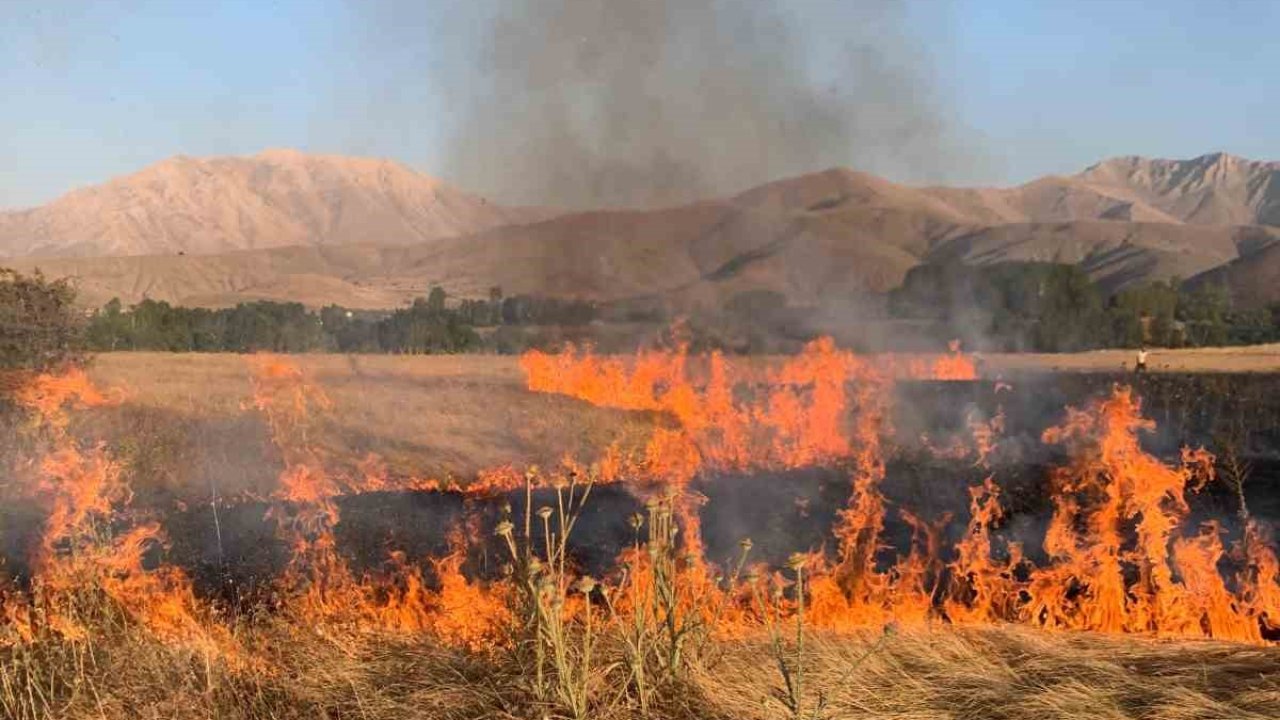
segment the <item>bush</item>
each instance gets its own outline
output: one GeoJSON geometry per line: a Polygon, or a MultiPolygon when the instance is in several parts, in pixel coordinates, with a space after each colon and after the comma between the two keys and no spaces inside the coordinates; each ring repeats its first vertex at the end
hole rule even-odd
{"type": "Polygon", "coordinates": [[[47,281],[38,270],[29,277],[10,269],[0,268],[0,369],[43,371],[82,360],[83,319],[74,306],[76,293],[66,280],[47,281]]]}

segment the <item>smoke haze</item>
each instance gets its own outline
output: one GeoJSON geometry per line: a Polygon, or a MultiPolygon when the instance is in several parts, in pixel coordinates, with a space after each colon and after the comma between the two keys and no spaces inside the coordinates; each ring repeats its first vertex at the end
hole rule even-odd
{"type": "MultiPolygon", "coordinates": [[[[441,167],[431,169],[452,181],[506,201],[574,207],[655,206],[739,190],[781,177],[843,164],[907,181],[939,181],[966,159],[945,123],[926,53],[913,42],[906,4],[899,0],[875,0],[857,3],[687,0],[521,0],[481,16],[451,12],[456,27],[440,35],[455,38],[470,33],[471,42],[455,41],[460,62],[437,63],[431,77],[456,115],[441,167]]],[[[375,18],[380,36],[394,44],[396,28],[416,11],[393,1],[363,15],[375,18]]]]}

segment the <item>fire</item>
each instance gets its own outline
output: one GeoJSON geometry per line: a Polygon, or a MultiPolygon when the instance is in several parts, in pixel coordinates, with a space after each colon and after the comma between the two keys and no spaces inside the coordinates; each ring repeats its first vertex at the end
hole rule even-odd
{"type": "Polygon", "coordinates": [[[955,558],[950,565],[952,584],[944,604],[944,613],[954,623],[964,625],[983,624],[1016,617],[1020,584],[1014,577],[1014,569],[1021,564],[1021,547],[1015,543],[1008,543],[1008,558],[1003,562],[996,560],[992,530],[1004,516],[999,501],[999,488],[989,475],[981,485],[970,488],[970,516],[966,536],[956,544],[955,558]]]}
{"type": "MultiPolygon", "coordinates": [[[[656,426],[640,447],[612,445],[587,462],[568,456],[551,471],[510,465],[487,470],[469,484],[415,479],[395,482],[377,456],[365,457],[347,475],[334,470],[321,443],[329,399],[296,364],[277,358],[252,358],[252,409],[262,415],[282,464],[268,516],[291,555],[277,586],[275,611],[298,630],[340,640],[352,633],[426,634],[465,652],[522,651],[518,634],[534,627],[540,639],[568,637],[579,624],[651,643],[670,638],[672,659],[683,651],[684,637],[748,637],[785,615],[802,612],[811,626],[838,632],[885,625],[1021,623],[1045,629],[1262,642],[1264,631],[1280,628],[1280,566],[1267,526],[1245,515],[1235,544],[1218,523],[1188,527],[1189,496],[1212,480],[1213,457],[1202,450],[1185,450],[1179,462],[1167,463],[1143,450],[1139,435],[1152,429],[1131,389],[1123,387],[1081,408],[1068,408],[1063,421],[1041,436],[1069,459],[1049,477],[1053,513],[1043,538],[1008,538],[994,458],[1004,431],[1004,415],[969,420],[970,456],[984,479],[972,487],[959,541],[947,543],[950,516],[927,517],[891,504],[883,491],[893,436],[890,414],[895,377],[972,378],[974,365],[955,344],[948,355],[930,360],[856,356],[824,338],[774,364],[736,363],[721,354],[693,357],[683,347],[622,360],[573,349],[557,355],[531,352],[520,359],[532,391],[565,395],[600,405],[654,413],[656,426]],[[848,472],[851,494],[835,521],[831,548],[800,548],[788,571],[750,566],[747,542],[736,568],[719,568],[705,557],[694,481],[707,473],[774,471],[812,466],[838,467],[848,472]],[[469,506],[484,497],[524,490],[524,534],[506,511],[496,533],[511,551],[500,578],[494,568],[490,533],[474,514],[449,533],[450,551],[442,557],[413,558],[392,550],[378,573],[353,571],[335,536],[344,495],[405,488],[465,494],[469,506]],[[602,584],[582,576],[564,550],[575,517],[596,483],[623,483],[647,500],[648,516],[632,518],[637,537],[602,584]],[[913,539],[895,558],[885,535],[897,523],[905,523],[913,539]],[[557,508],[531,509],[534,490],[556,493],[557,508]]],[[[237,658],[243,651],[182,571],[162,561],[165,538],[160,523],[126,514],[132,496],[126,473],[103,444],[79,443],[68,430],[71,410],[112,400],[76,374],[37,378],[17,396],[44,440],[44,456],[30,466],[29,491],[44,503],[46,523],[34,552],[31,590],[0,586],[0,622],[5,642],[29,642],[48,633],[76,643],[92,636],[100,613],[112,612],[155,639],[237,658]]]]}
{"type": "MultiPolygon", "coordinates": [[[[703,470],[785,468],[839,462],[851,468],[853,495],[836,522],[836,561],[816,557],[810,566],[808,618],[818,626],[841,629],[936,620],[957,623],[1023,622],[1047,628],[1260,641],[1262,625],[1275,627],[1278,564],[1258,522],[1250,521],[1238,552],[1246,566],[1232,591],[1217,567],[1225,552],[1217,525],[1186,537],[1187,495],[1211,479],[1213,458],[1205,451],[1185,451],[1180,465],[1170,467],[1140,448],[1138,434],[1153,428],[1126,387],[1084,409],[1069,408],[1064,423],[1045,432],[1043,441],[1065,447],[1072,461],[1052,474],[1055,513],[1042,543],[1050,563],[1036,568],[1026,558],[1020,543],[999,539],[1000,489],[992,476],[972,489],[967,533],[948,553],[940,541],[945,517],[929,522],[902,509],[898,514],[913,530],[912,551],[889,566],[883,565],[883,535],[888,508],[879,487],[885,476],[884,443],[891,431],[885,419],[892,377],[975,378],[975,365],[953,342],[950,355],[935,360],[883,358],[871,363],[838,349],[826,338],[767,374],[764,392],[750,386],[751,373],[728,365],[723,356],[712,355],[703,378],[691,372],[698,365],[680,349],[669,355],[641,353],[630,372],[620,358],[602,359],[572,350],[555,357],[532,352],[522,359],[531,390],[563,394],[604,405],[663,412],[676,419],[680,429],[656,429],[642,462],[627,471],[662,479],[679,490],[703,470]]],[[[976,465],[986,467],[1003,427],[1002,413],[985,422],[971,421],[976,465]]],[[[695,516],[681,520],[695,530],[685,542],[699,552],[695,516]]]]}
{"type": "Polygon", "coordinates": [[[626,471],[669,480],[677,484],[704,469],[734,470],[792,468],[833,461],[850,454],[850,437],[847,425],[851,408],[845,386],[856,381],[884,389],[888,385],[878,370],[825,338],[807,345],[801,354],[764,373],[731,365],[723,355],[714,352],[703,362],[692,362],[682,347],[671,353],[645,352],[636,356],[630,370],[621,358],[603,358],[571,348],[556,356],[532,350],[520,359],[531,391],[566,395],[602,406],[665,413],[677,422],[677,429],[660,428],[638,460],[620,461],[626,471]]]}
{"type": "Polygon", "coordinates": [[[70,418],[69,411],[101,406],[121,400],[119,394],[112,395],[102,392],[89,379],[84,370],[76,368],[61,374],[39,374],[16,392],[15,399],[18,405],[29,411],[34,422],[57,431],[65,430],[70,418]]]}
{"type": "Polygon", "coordinates": [[[1258,618],[1271,630],[1280,630],[1280,564],[1275,551],[1270,529],[1257,520],[1246,519],[1245,535],[1239,550],[1244,560],[1244,567],[1238,580],[1241,589],[1241,599],[1248,614],[1258,618]]]}
{"type": "Polygon", "coordinates": [[[31,559],[35,576],[28,601],[6,593],[1,614],[17,628],[17,636],[30,640],[45,630],[73,641],[88,637],[88,626],[103,613],[115,613],[160,639],[216,652],[234,660],[239,655],[226,630],[212,625],[210,615],[196,600],[190,581],[180,569],[165,564],[149,570],[144,559],[150,550],[164,545],[164,535],[157,521],[147,522],[120,529],[122,513],[133,497],[122,477],[122,469],[101,443],[84,449],[68,434],[69,409],[103,405],[113,399],[92,385],[83,371],[75,370],[63,376],[40,375],[16,395],[17,403],[31,413],[34,427],[43,432],[50,449],[34,470],[34,494],[46,503],[47,515],[40,541],[31,559]]]}
{"type": "Polygon", "coordinates": [[[1065,424],[1046,431],[1044,441],[1066,446],[1072,453],[1074,463],[1056,471],[1056,510],[1044,542],[1052,560],[1050,567],[1032,573],[1030,620],[1047,626],[1110,632],[1138,632],[1180,636],[1208,636],[1247,640],[1260,640],[1256,619],[1244,614],[1226,589],[1216,565],[1223,554],[1217,526],[1206,526],[1197,538],[1179,538],[1170,546],[1188,511],[1186,491],[1199,489],[1211,472],[1211,458],[1204,452],[1185,451],[1181,467],[1168,467],[1139,448],[1137,432],[1154,429],[1154,423],[1142,418],[1130,388],[1117,388],[1112,396],[1095,404],[1089,411],[1069,410],[1065,424]],[[1124,529],[1129,522],[1137,526],[1132,541],[1124,529]],[[1174,579],[1175,567],[1183,580],[1174,579]],[[1126,581],[1134,573],[1137,582],[1126,581]]]}
{"type": "Polygon", "coordinates": [[[501,586],[491,589],[467,579],[461,571],[464,556],[456,552],[436,562],[435,567],[440,583],[440,592],[429,617],[427,627],[446,644],[476,652],[507,645],[510,637],[509,629],[514,619],[506,598],[506,588],[501,586]]]}
{"type": "MultiPolygon", "coordinates": [[[[440,590],[434,593],[425,586],[420,568],[408,561],[402,553],[390,553],[389,571],[377,577],[357,578],[339,551],[334,529],[342,516],[337,501],[343,495],[390,487],[384,467],[376,457],[367,457],[358,465],[358,476],[338,478],[325,469],[323,455],[315,445],[313,429],[321,414],[332,408],[331,402],[298,366],[279,358],[266,357],[253,359],[253,406],[263,413],[285,465],[274,498],[278,501],[268,514],[276,522],[279,535],[291,549],[291,559],[279,586],[287,600],[285,608],[303,620],[349,629],[366,629],[406,633],[430,631],[445,643],[475,651],[500,645],[501,635],[495,630],[509,619],[500,589],[493,592],[466,579],[461,571],[464,558],[465,535],[452,535],[453,553],[432,563],[440,590]]],[[[510,483],[509,471],[499,470],[488,481],[494,486],[510,483]]]]}
{"type": "Polygon", "coordinates": [[[962,352],[960,340],[953,340],[948,345],[948,353],[934,355],[924,354],[910,355],[884,354],[874,358],[885,374],[901,379],[955,381],[977,380],[979,376],[977,365],[972,355],[962,352]]]}

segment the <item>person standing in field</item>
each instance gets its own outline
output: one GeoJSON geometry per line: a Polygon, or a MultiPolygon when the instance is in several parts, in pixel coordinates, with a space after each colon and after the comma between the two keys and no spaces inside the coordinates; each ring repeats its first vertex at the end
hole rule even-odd
{"type": "Polygon", "coordinates": [[[1134,371],[1136,373],[1145,373],[1147,370],[1147,358],[1148,352],[1144,345],[1138,349],[1134,371]]]}

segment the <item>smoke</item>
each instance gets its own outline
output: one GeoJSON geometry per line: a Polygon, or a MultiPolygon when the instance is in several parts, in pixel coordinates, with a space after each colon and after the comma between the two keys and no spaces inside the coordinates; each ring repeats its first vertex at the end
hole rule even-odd
{"type": "MultiPolygon", "coordinates": [[[[936,94],[928,54],[916,39],[904,0],[784,2],[773,0],[520,0],[478,15],[464,10],[433,30],[459,55],[434,61],[431,79],[453,118],[442,166],[434,169],[452,181],[504,201],[573,207],[656,206],[740,190],[781,177],[843,164],[906,181],[942,181],[956,165],[969,161],[943,120],[946,114],[936,94]]],[[[385,2],[361,14],[376,21],[377,37],[394,46],[397,25],[404,26],[417,11],[407,3],[385,2]]]]}

